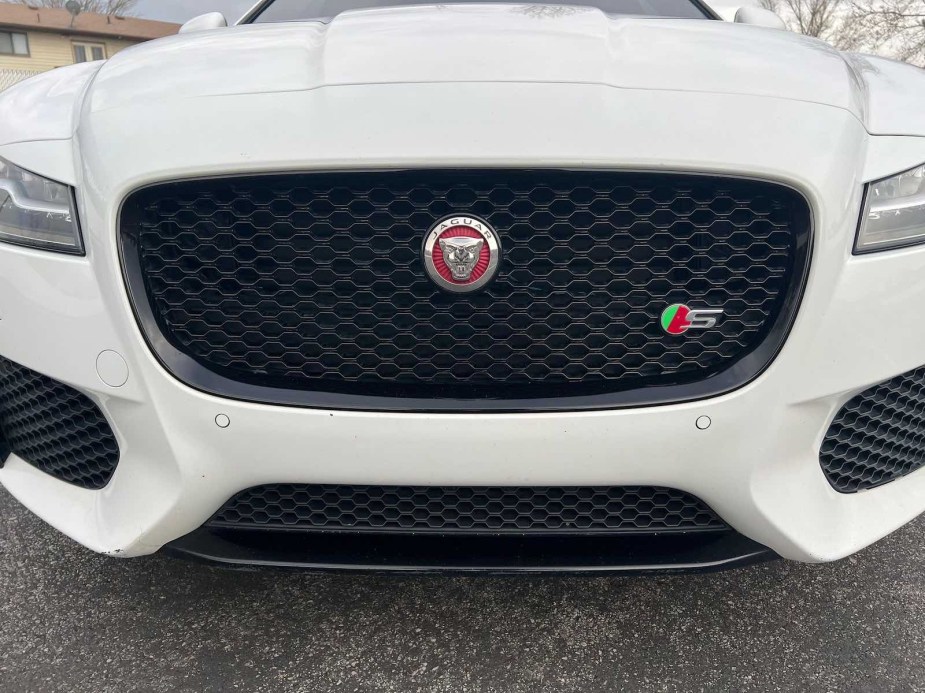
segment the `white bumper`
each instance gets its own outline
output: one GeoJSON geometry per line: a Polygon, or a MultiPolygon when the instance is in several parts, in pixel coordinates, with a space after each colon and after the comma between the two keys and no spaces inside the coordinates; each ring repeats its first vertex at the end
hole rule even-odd
{"type": "Polygon", "coordinates": [[[622,90],[590,85],[433,84],[327,88],[306,92],[186,100],[137,110],[127,106],[92,113],[73,139],[0,146],[0,156],[78,186],[88,257],[75,259],[0,245],[0,355],[80,389],[99,403],[116,431],[123,455],[112,482],[102,491],[84,491],[45,476],[14,456],[0,472],[0,483],[45,520],[93,550],[127,556],[147,554],[201,526],[232,494],[254,485],[285,482],[442,485],[661,485],[699,495],[738,531],[791,559],[829,561],[859,550],[925,511],[925,472],[921,471],[873,491],[843,496],[832,489],[819,468],[819,445],[837,409],[852,395],[876,383],[925,364],[925,322],[908,318],[909,306],[925,301],[925,248],[852,257],[863,183],[925,161],[925,139],[869,137],[857,119],[842,109],[766,98],[622,90]],[[148,182],[219,173],[440,165],[603,168],[714,172],[777,180],[802,190],[814,209],[815,237],[809,284],[793,330],[777,360],[755,382],[726,396],[694,403],[595,413],[448,415],[331,412],[251,404],[204,395],[177,382],[153,358],[135,322],[122,278],[115,235],[119,205],[129,192],[148,182]],[[110,349],[128,362],[129,380],[119,389],[104,385],[97,372],[97,356],[110,349]],[[471,419],[466,459],[443,453],[440,443],[461,419],[471,419]],[[420,118],[425,104],[481,102],[480,110],[445,109],[438,118],[420,118]],[[178,128],[176,114],[181,106],[192,127],[178,128]],[[707,431],[694,426],[701,415],[713,420],[707,431]],[[231,419],[227,429],[214,424],[220,413],[231,419]],[[267,112],[274,112],[273,127],[264,127],[267,112]],[[119,123],[135,123],[124,136],[119,123]],[[73,172],[70,155],[83,163],[73,172]]]}

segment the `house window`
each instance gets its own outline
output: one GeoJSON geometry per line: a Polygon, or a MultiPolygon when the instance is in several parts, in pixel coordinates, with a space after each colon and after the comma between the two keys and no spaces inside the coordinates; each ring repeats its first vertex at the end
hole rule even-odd
{"type": "Polygon", "coordinates": [[[0,54],[23,56],[30,56],[29,47],[27,34],[23,33],[0,31],[0,54]]]}
{"type": "Polygon", "coordinates": [[[106,52],[104,44],[86,43],[74,43],[74,47],[75,63],[81,63],[106,59],[106,52]]]}

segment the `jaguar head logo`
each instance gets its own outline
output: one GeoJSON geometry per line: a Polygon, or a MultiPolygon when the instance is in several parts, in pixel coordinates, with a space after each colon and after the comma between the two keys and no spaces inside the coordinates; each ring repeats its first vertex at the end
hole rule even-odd
{"type": "Polygon", "coordinates": [[[500,238],[488,222],[476,217],[465,215],[453,215],[442,219],[433,225],[425,236],[422,257],[427,275],[442,290],[453,293],[466,293],[478,290],[489,284],[499,272],[501,256],[500,238]]]}
{"type": "Polygon", "coordinates": [[[466,237],[452,237],[454,238],[439,239],[439,244],[445,263],[450,270],[454,281],[468,281],[480,257],[481,250],[485,240],[466,237]]]}

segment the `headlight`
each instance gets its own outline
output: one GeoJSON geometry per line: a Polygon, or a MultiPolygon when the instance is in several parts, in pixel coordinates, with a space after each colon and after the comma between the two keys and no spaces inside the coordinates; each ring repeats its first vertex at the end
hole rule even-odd
{"type": "Polygon", "coordinates": [[[0,159],[0,241],[20,245],[73,254],[83,254],[83,246],[77,222],[76,207],[71,189],[67,186],[38,176],[0,159]]]}
{"type": "Polygon", "coordinates": [[[865,253],[911,245],[925,242],[925,164],[893,177],[872,183],[868,186],[860,228],[855,247],[855,253],[865,253]]]}

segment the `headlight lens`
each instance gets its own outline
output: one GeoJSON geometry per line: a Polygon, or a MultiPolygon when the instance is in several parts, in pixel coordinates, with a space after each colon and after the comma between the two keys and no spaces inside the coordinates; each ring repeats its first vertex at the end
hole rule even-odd
{"type": "Polygon", "coordinates": [[[69,187],[28,172],[0,158],[0,241],[20,245],[73,254],[83,254],[83,245],[77,222],[76,208],[72,192],[69,187]]]}
{"type": "Polygon", "coordinates": [[[925,164],[893,177],[872,183],[868,187],[863,215],[855,249],[858,254],[900,247],[925,242],[925,164]]]}

